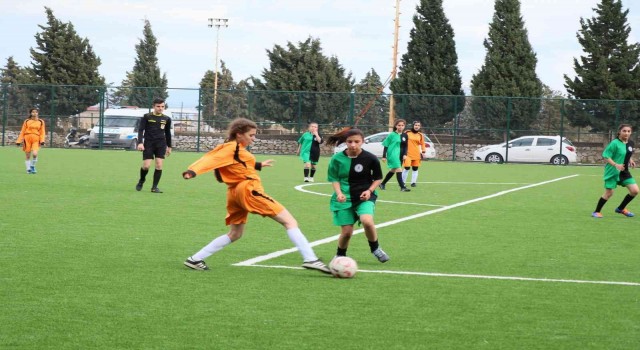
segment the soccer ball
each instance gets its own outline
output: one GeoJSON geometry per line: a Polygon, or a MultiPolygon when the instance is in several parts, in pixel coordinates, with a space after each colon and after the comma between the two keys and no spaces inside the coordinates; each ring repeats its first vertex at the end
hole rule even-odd
{"type": "Polygon", "coordinates": [[[349,257],[343,256],[338,256],[333,259],[330,263],[329,268],[333,276],[340,278],[350,278],[354,277],[357,271],[357,264],[355,260],[349,257]]]}

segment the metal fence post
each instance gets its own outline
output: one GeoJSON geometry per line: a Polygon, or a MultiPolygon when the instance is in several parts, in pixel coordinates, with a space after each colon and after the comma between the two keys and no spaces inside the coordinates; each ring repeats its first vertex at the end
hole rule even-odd
{"type": "Polygon", "coordinates": [[[200,131],[202,124],[201,125],[202,105],[202,87],[197,90],[199,91],[198,96],[198,107],[199,105],[198,112],[197,126],[196,145],[196,152],[200,152],[200,131]]]}
{"type": "Polygon", "coordinates": [[[3,116],[2,139],[2,146],[5,146],[5,139],[7,123],[7,113],[8,103],[7,96],[8,84],[2,84],[3,96],[2,98],[3,102],[3,113],[2,111],[3,116]]]}

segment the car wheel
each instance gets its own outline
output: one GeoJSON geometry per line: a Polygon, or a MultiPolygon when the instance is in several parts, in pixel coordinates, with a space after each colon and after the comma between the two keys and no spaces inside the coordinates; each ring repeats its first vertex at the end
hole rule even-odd
{"type": "Polygon", "coordinates": [[[501,163],[503,162],[503,158],[500,154],[496,153],[492,153],[488,155],[487,155],[485,159],[485,162],[490,163],[501,163]]]}
{"type": "Polygon", "coordinates": [[[569,163],[568,159],[566,156],[562,155],[556,155],[551,159],[551,163],[555,165],[568,165],[569,163]]]}

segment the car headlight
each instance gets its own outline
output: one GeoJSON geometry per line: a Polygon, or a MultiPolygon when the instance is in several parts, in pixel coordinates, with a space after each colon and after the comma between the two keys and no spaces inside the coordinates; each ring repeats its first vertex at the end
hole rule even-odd
{"type": "Polygon", "coordinates": [[[483,147],[479,149],[475,152],[484,152],[488,150],[490,148],[488,147],[483,147]]]}

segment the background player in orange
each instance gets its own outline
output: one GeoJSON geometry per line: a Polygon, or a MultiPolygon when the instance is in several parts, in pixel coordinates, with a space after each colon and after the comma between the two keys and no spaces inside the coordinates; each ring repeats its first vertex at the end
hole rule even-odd
{"type": "Polygon", "coordinates": [[[23,152],[24,150],[26,157],[25,163],[27,174],[37,174],[36,166],[38,159],[38,152],[41,146],[43,146],[45,142],[45,125],[44,120],[38,118],[39,113],[38,109],[32,107],[29,111],[29,117],[23,123],[20,133],[16,142],[18,147],[22,145],[23,152]]]}
{"type": "Polygon", "coordinates": [[[421,125],[420,121],[413,121],[411,129],[405,132],[407,136],[407,157],[405,158],[403,163],[404,169],[402,174],[403,182],[406,182],[409,170],[412,169],[411,187],[416,187],[416,183],[418,175],[418,170],[422,159],[426,150],[423,133],[420,131],[421,125]]]}
{"type": "Polygon", "coordinates": [[[315,254],[306,238],[298,227],[298,223],[292,215],[285,207],[265,193],[258,173],[261,169],[272,165],[273,160],[269,159],[262,162],[256,162],[255,157],[245,148],[254,142],[258,126],[252,121],[244,118],[238,118],[230,123],[226,142],[217,146],[194,163],[183,174],[183,179],[190,179],[200,174],[213,170],[219,182],[224,182],[227,186],[227,207],[226,224],[230,226],[229,232],[216,238],[184,262],[187,267],[198,270],[209,270],[203,260],[242,237],[249,213],[257,214],[268,217],[279,223],[285,228],[290,240],[294,243],[302,255],[304,268],[317,270],[329,274],[329,269],[315,254]]]}

